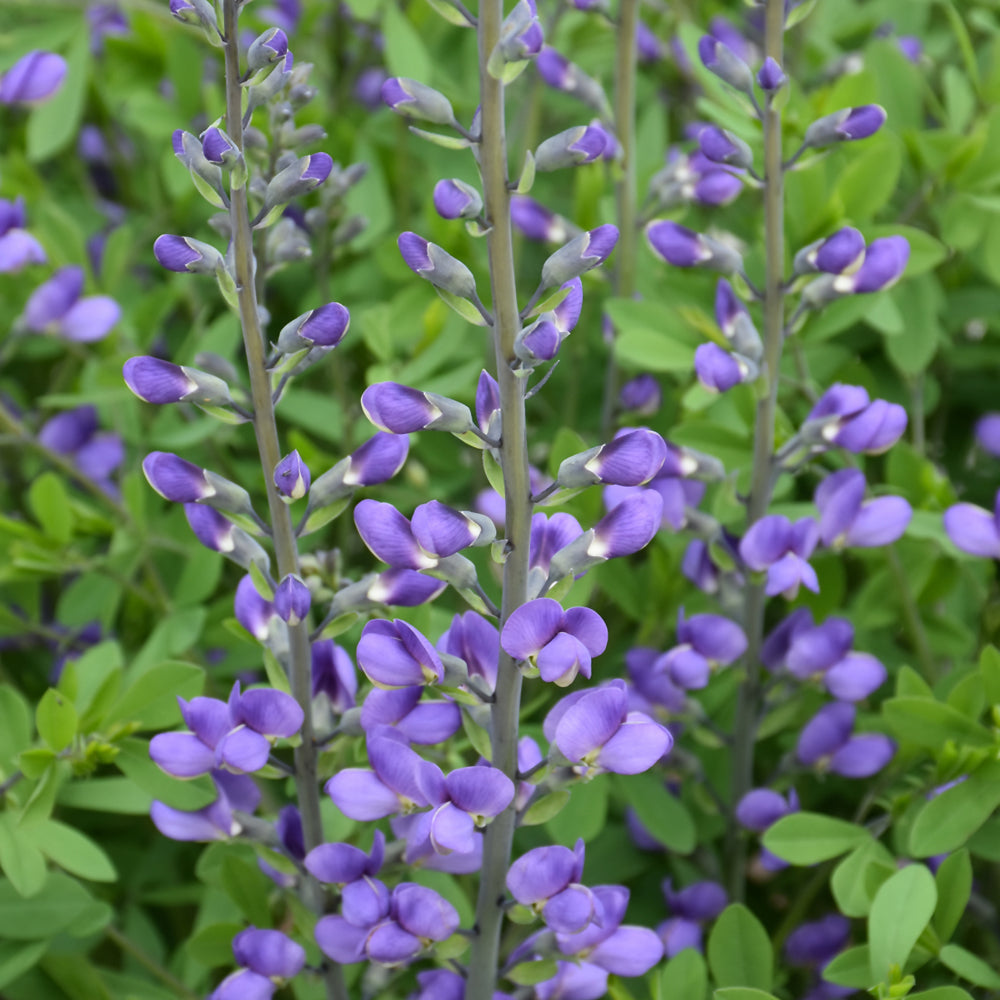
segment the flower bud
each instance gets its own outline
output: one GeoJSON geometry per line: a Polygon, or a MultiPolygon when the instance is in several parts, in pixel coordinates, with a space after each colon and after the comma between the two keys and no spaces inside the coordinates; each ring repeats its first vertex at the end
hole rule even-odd
{"type": "Polygon", "coordinates": [[[350,314],[346,307],[336,302],[332,302],[301,315],[289,323],[280,331],[276,347],[282,354],[291,354],[304,349],[336,347],[346,333],[350,322],[350,314]]]}
{"type": "Polygon", "coordinates": [[[626,486],[638,486],[649,482],[660,470],[667,456],[667,447],[662,437],[656,432],[643,428],[619,432],[611,442],[565,459],[559,467],[556,479],[561,487],[578,488],[599,483],[626,486]]]}
{"type": "Polygon", "coordinates": [[[361,403],[366,416],[378,428],[396,434],[404,434],[426,429],[440,430],[460,434],[470,430],[473,426],[471,413],[466,405],[437,394],[424,392],[392,382],[385,382],[369,386],[362,395],[361,403]]]}
{"type": "Polygon", "coordinates": [[[268,184],[264,201],[264,210],[270,210],[285,205],[294,198],[312,191],[326,180],[332,170],[333,164],[332,158],[326,153],[314,153],[301,158],[278,173],[268,184]]]}
{"type": "Polygon", "coordinates": [[[529,196],[516,194],[511,197],[510,203],[512,224],[529,239],[541,242],[562,243],[568,238],[576,228],[529,196]]]}
{"type": "Polygon", "coordinates": [[[213,206],[224,209],[227,207],[222,180],[221,167],[208,159],[203,147],[203,141],[191,133],[178,129],[172,134],[172,147],[175,155],[187,168],[198,191],[213,206]]]}
{"type": "Polygon", "coordinates": [[[604,91],[600,84],[550,46],[545,45],[539,54],[536,61],[537,68],[544,81],[554,88],[575,96],[602,116],[609,120],[613,117],[604,91]]]}
{"type": "Polygon", "coordinates": [[[288,40],[284,31],[273,26],[257,37],[250,45],[247,52],[247,66],[250,72],[254,73],[274,63],[284,59],[288,51],[288,40]]]}
{"type": "Polygon", "coordinates": [[[773,57],[768,56],[758,72],[757,81],[762,90],[770,95],[782,87],[787,79],[780,66],[773,57]]]}
{"type": "Polygon", "coordinates": [[[398,237],[397,244],[404,261],[415,273],[424,278],[437,287],[462,299],[471,299],[476,293],[475,279],[470,270],[462,263],[438,246],[411,232],[404,232],[398,237]]]}
{"type": "Polygon", "coordinates": [[[311,475],[308,467],[302,460],[296,449],[279,461],[274,470],[274,483],[284,502],[290,502],[301,498],[309,491],[311,480],[311,475]]]}
{"type": "Polygon", "coordinates": [[[517,335],[514,345],[515,354],[526,364],[553,360],[565,335],[552,320],[542,318],[525,328],[517,335]]]}
{"type": "Polygon", "coordinates": [[[160,235],[154,243],[154,255],[161,265],[171,271],[207,274],[213,274],[225,269],[225,263],[221,253],[209,244],[187,237],[172,235],[160,235]]]}
{"type": "Polygon", "coordinates": [[[152,452],[143,460],[142,467],[147,479],[153,489],[166,499],[174,502],[193,503],[213,497],[215,491],[208,481],[205,470],[170,453],[152,452]]]}
{"type": "Polygon", "coordinates": [[[275,612],[288,624],[292,626],[298,625],[307,617],[311,604],[311,595],[307,586],[301,578],[294,574],[288,574],[281,581],[275,590],[274,603],[275,612]]]}
{"type": "Polygon", "coordinates": [[[903,236],[891,236],[874,240],[867,248],[863,263],[853,276],[853,292],[858,293],[867,293],[881,291],[890,287],[898,281],[905,269],[909,258],[910,250],[908,241],[903,236]]]}
{"type": "Polygon", "coordinates": [[[618,230],[614,225],[607,224],[585,232],[571,241],[551,255],[543,265],[541,276],[542,284],[545,288],[560,285],[603,263],[614,249],[618,239],[618,230]]]}
{"type": "Polygon", "coordinates": [[[421,119],[442,125],[455,125],[456,121],[451,104],[444,95],[420,82],[409,78],[391,77],[383,84],[381,92],[384,103],[393,111],[399,114],[421,119]]]}
{"type": "Polygon", "coordinates": [[[873,104],[843,109],[814,121],[807,129],[803,141],[804,146],[815,148],[826,146],[836,142],[858,140],[870,137],[880,129],[886,120],[886,112],[881,106],[873,104]]]}
{"type": "Polygon", "coordinates": [[[433,203],[439,215],[446,219],[474,219],[482,212],[483,203],[480,194],[474,187],[458,179],[443,179],[436,183],[433,194],[433,203]]]}
{"type": "Polygon", "coordinates": [[[750,68],[726,45],[711,35],[705,35],[699,40],[698,47],[699,56],[705,68],[735,89],[747,94],[753,94],[753,78],[750,68]]]}
{"type": "Polygon", "coordinates": [[[11,105],[17,103],[28,104],[44,100],[52,96],[61,87],[67,72],[67,63],[62,57],[51,52],[34,50],[19,58],[0,78],[0,105],[11,105]]]}
{"type": "Polygon", "coordinates": [[[725,273],[735,273],[742,269],[742,259],[739,253],[722,243],[671,221],[655,221],[646,226],[646,235],[652,251],[664,261],[678,267],[703,267],[725,273]]]}
{"type": "Polygon", "coordinates": [[[220,553],[244,569],[248,569],[254,564],[265,571],[269,565],[269,557],[261,545],[245,531],[211,508],[199,503],[186,503],[185,514],[194,534],[205,547],[220,553]]]}
{"type": "Polygon", "coordinates": [[[629,380],[622,385],[619,395],[619,403],[623,410],[633,412],[641,416],[649,416],[656,413],[662,404],[662,391],[655,377],[648,373],[643,373],[629,380]]]}
{"type": "Polygon", "coordinates": [[[715,315],[720,328],[736,353],[759,364],[763,354],[763,348],[761,339],[744,304],[739,300],[728,281],[720,279],[717,286],[715,305],[715,315]]]}
{"type": "Polygon", "coordinates": [[[701,153],[712,162],[745,169],[753,165],[753,156],[749,145],[733,133],[713,125],[701,130],[698,134],[698,140],[701,153]]]}
{"type": "Polygon", "coordinates": [[[534,154],[536,171],[550,171],[592,162],[602,155],[610,140],[607,132],[599,125],[590,125],[571,128],[545,140],[539,145],[534,154]]]}
{"type": "Polygon", "coordinates": [[[736,385],[754,379],[759,373],[759,368],[747,359],[725,350],[714,343],[707,343],[699,346],[695,352],[694,363],[697,376],[702,385],[710,391],[722,393],[736,385]]]}
{"type": "Polygon", "coordinates": [[[544,33],[537,16],[534,3],[527,0],[519,0],[503,23],[497,48],[504,61],[512,64],[537,56],[541,50],[544,40],[544,33]]]}
{"type": "Polygon", "coordinates": [[[843,227],[829,237],[809,245],[798,252],[794,258],[793,269],[796,276],[820,271],[825,273],[837,275],[856,271],[865,256],[865,243],[863,235],[856,229],[849,227],[843,227]]]}
{"type": "Polygon", "coordinates": [[[124,380],[133,393],[146,402],[158,405],[185,401],[214,406],[225,406],[233,402],[228,385],[221,379],[213,375],[184,366],[180,366],[149,356],[140,356],[128,360],[123,367],[124,380]]]}

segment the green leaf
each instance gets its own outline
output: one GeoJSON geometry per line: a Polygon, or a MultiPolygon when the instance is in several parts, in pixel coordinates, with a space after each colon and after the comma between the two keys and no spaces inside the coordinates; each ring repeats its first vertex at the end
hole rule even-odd
{"type": "Polygon", "coordinates": [[[559,789],[533,802],[521,818],[520,825],[525,826],[534,826],[546,823],[556,816],[565,806],[570,797],[570,792],[566,789],[559,789]]]}
{"type": "Polygon", "coordinates": [[[69,927],[91,901],[90,897],[79,883],[67,876],[51,872],[42,890],[28,899],[21,898],[8,880],[0,880],[0,939],[30,940],[37,938],[48,938],[69,927]]]}
{"type": "Polygon", "coordinates": [[[27,700],[11,686],[0,686],[0,719],[4,720],[0,728],[0,765],[10,763],[31,743],[32,712],[27,700]]]}
{"type": "Polygon", "coordinates": [[[660,976],[660,995],[667,1000],[674,998],[686,1000],[704,1000],[708,986],[708,978],[705,960],[701,953],[692,948],[686,948],[669,960],[664,967],[660,976]]]}
{"type": "Polygon", "coordinates": [[[48,471],[43,473],[34,480],[28,490],[28,504],[33,515],[45,532],[52,540],[62,544],[68,543],[73,535],[74,516],[70,506],[69,497],[62,478],[54,472],[48,471]]]}
{"type": "Polygon", "coordinates": [[[980,655],[979,664],[979,669],[984,681],[986,700],[989,705],[1000,704],[1000,650],[991,645],[984,648],[980,655]]]}
{"type": "Polygon", "coordinates": [[[522,962],[505,974],[505,978],[518,985],[529,986],[542,982],[555,976],[558,970],[554,959],[545,959],[537,961],[522,962]]]}
{"type": "Polygon", "coordinates": [[[222,887],[244,915],[251,923],[260,926],[265,926],[270,922],[269,894],[272,884],[259,868],[233,856],[228,856],[223,861],[221,868],[221,877],[222,887]]]}
{"type": "Polygon", "coordinates": [[[193,780],[181,781],[161,771],[149,758],[148,742],[137,739],[125,739],[119,745],[120,749],[115,761],[116,766],[143,791],[172,807],[185,810],[195,810],[205,807],[217,798],[215,786],[207,775],[193,780]]]}
{"type": "Polygon", "coordinates": [[[31,832],[36,845],[49,859],[70,873],[93,881],[112,882],[117,881],[117,873],[111,860],[104,850],[88,837],[74,828],[58,821],[49,820],[43,824],[33,827],[31,832]]]}
{"type": "Polygon", "coordinates": [[[119,722],[137,722],[140,729],[149,729],[169,726],[180,721],[180,712],[177,701],[178,696],[189,699],[201,694],[204,686],[205,674],[203,669],[196,665],[180,661],[168,661],[150,669],[134,679],[110,711],[106,720],[108,724],[119,722]]]}
{"type": "Polygon", "coordinates": [[[964,912],[970,896],[972,884],[972,868],[969,851],[964,848],[951,854],[943,861],[935,875],[938,897],[933,919],[934,927],[942,941],[946,941],[950,938],[964,912]]]}
{"type": "Polygon", "coordinates": [[[910,832],[910,853],[917,858],[953,851],[964,845],[970,836],[982,826],[1000,804],[1000,762],[993,761],[981,766],[965,780],[928,801],[917,816],[910,832]]]}
{"type": "Polygon", "coordinates": [[[797,865],[811,865],[840,855],[869,840],[871,836],[866,829],[843,820],[809,812],[797,812],[781,818],[766,831],[762,839],[765,848],[790,863],[797,865]]]}
{"type": "Polygon", "coordinates": [[[849,160],[842,171],[836,190],[841,200],[845,215],[858,221],[869,220],[883,207],[895,191],[902,165],[902,150],[899,140],[891,133],[883,131],[860,147],[849,160]]]}
{"type": "Polygon", "coordinates": [[[707,951],[709,967],[716,982],[720,987],[733,986],[747,986],[769,991],[773,978],[773,955],[770,939],[758,919],[743,904],[731,904],[721,915],[713,926],[708,942],[707,951]]]}
{"type": "Polygon", "coordinates": [[[689,854],[696,847],[697,833],[694,822],[685,804],[677,797],[668,791],[660,777],[652,773],[648,773],[631,776],[617,776],[616,783],[642,824],[650,834],[672,851],[681,854],[689,854]]]}
{"type": "Polygon", "coordinates": [[[894,733],[899,739],[929,750],[937,750],[949,739],[959,744],[985,748],[992,746],[994,742],[988,730],[951,706],[919,697],[897,697],[887,701],[882,705],[883,714],[894,733]]]}
{"type": "Polygon", "coordinates": [[[384,38],[385,64],[390,75],[406,77],[429,83],[433,73],[434,63],[420,35],[410,21],[400,10],[394,0],[390,0],[383,9],[380,27],[384,38]]]}
{"type": "Polygon", "coordinates": [[[556,843],[571,846],[581,837],[586,843],[592,840],[604,829],[607,812],[610,781],[605,777],[599,777],[589,782],[573,785],[570,789],[570,798],[565,807],[554,817],[545,823],[545,828],[556,843]]]}
{"type": "Polygon", "coordinates": [[[871,868],[876,868],[879,875],[888,878],[896,871],[895,857],[878,841],[870,839],[857,847],[836,866],[830,881],[831,890],[839,910],[846,916],[855,918],[868,916],[874,894],[871,888],[871,868]]]}
{"type": "Polygon", "coordinates": [[[759,989],[744,987],[728,987],[715,990],[712,996],[717,1000],[778,1000],[770,993],[759,989]]]}
{"type": "Polygon", "coordinates": [[[1000,990],[1000,975],[982,959],[962,947],[952,944],[946,944],[939,953],[938,957],[943,964],[962,978],[978,986],[993,990],[1000,990]]]}
{"type": "Polygon", "coordinates": [[[904,967],[914,946],[933,915],[937,900],[937,892],[934,878],[923,864],[912,864],[896,873],[881,886],[872,904],[868,919],[868,936],[870,951],[870,971],[873,982],[888,982],[892,966],[904,967]]]}
{"type": "Polygon", "coordinates": [[[973,1000],[969,993],[955,986],[943,986],[934,988],[930,990],[909,994],[906,1000],[973,1000]]]}
{"type": "Polygon", "coordinates": [[[184,948],[187,955],[208,968],[227,965],[232,961],[232,939],[243,929],[243,925],[238,923],[213,923],[201,928],[186,941],[184,948]]]}
{"type": "Polygon", "coordinates": [[[63,751],[73,741],[77,731],[77,716],[76,709],[68,699],[55,689],[50,688],[40,700],[36,710],[36,724],[40,738],[56,753],[63,751]]]}
{"type": "Polygon", "coordinates": [[[823,978],[835,984],[858,989],[867,989],[872,983],[870,972],[870,951],[868,945],[860,945],[848,949],[834,957],[823,969],[823,978]]]}
{"type": "Polygon", "coordinates": [[[17,979],[34,966],[45,953],[49,946],[49,940],[42,940],[25,943],[13,941],[0,942],[0,989],[17,979]]]}
{"type": "Polygon", "coordinates": [[[73,808],[128,815],[147,815],[152,801],[152,796],[139,788],[127,777],[109,777],[107,778],[93,778],[64,785],[59,793],[58,800],[61,805],[73,808]]]}
{"type": "Polygon", "coordinates": [[[69,144],[78,130],[88,89],[88,80],[91,61],[90,34],[85,20],[81,20],[78,30],[67,54],[67,74],[57,93],[33,111],[27,124],[27,156],[31,162],[36,163],[51,157],[69,144]]]}
{"type": "Polygon", "coordinates": [[[13,887],[19,895],[26,898],[34,896],[42,890],[46,882],[47,874],[43,856],[34,842],[33,831],[14,825],[16,817],[13,813],[0,814],[0,865],[13,887]]]}

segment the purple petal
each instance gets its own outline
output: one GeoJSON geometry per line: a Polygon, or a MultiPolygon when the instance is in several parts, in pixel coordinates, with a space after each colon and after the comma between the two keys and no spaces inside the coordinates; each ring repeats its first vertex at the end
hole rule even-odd
{"type": "Polygon", "coordinates": [[[176,733],[160,733],[151,740],[149,750],[151,759],[163,770],[175,777],[183,779],[192,778],[209,772],[215,765],[215,752],[193,733],[176,733]]]}
{"type": "Polygon", "coordinates": [[[435,852],[444,855],[452,853],[467,854],[473,850],[475,826],[472,817],[450,803],[445,803],[432,812],[429,833],[431,843],[435,852]]]}
{"type": "Polygon", "coordinates": [[[559,721],[555,731],[554,741],[566,758],[572,761],[580,761],[588,754],[607,743],[624,722],[627,710],[627,697],[621,687],[610,685],[587,693],[567,709],[559,721]]]}
{"type": "Polygon", "coordinates": [[[326,792],[344,815],[354,820],[369,821],[383,818],[400,812],[401,805],[397,794],[383,783],[373,771],[367,769],[349,768],[336,773],[325,785],[326,792]]]}
{"type": "Polygon", "coordinates": [[[34,50],[19,58],[0,78],[0,104],[24,103],[42,100],[51,96],[60,88],[67,73],[67,63],[62,57],[51,52],[34,50]]]}
{"type": "Polygon", "coordinates": [[[153,801],[150,811],[151,819],[161,834],[171,839],[181,841],[206,841],[226,839],[234,835],[237,829],[230,810],[224,799],[220,799],[199,811],[187,812],[172,808],[159,801],[153,801]]]}
{"type": "Polygon", "coordinates": [[[594,529],[595,537],[588,549],[588,555],[608,559],[631,554],[645,547],[653,538],[658,530],[662,519],[663,500],[655,490],[644,489],[635,495],[626,499],[598,522],[594,529]]]}
{"type": "Polygon", "coordinates": [[[590,890],[580,884],[572,884],[548,900],[542,911],[542,918],[548,927],[557,933],[572,934],[583,930],[591,921],[594,915],[594,898],[590,890]]]}
{"type": "Polygon", "coordinates": [[[740,554],[749,568],[759,571],[765,570],[778,561],[789,549],[792,543],[792,528],[788,518],[781,515],[768,515],[755,522],[748,530],[741,541],[739,547],[740,554]]]}
{"type": "Polygon", "coordinates": [[[868,502],[861,510],[848,531],[846,544],[856,547],[876,547],[890,544],[902,537],[912,517],[912,509],[909,503],[901,497],[888,496],[874,499],[868,502]]]}
{"type": "Polygon", "coordinates": [[[855,718],[855,706],[842,702],[835,702],[820,709],[803,729],[799,737],[796,752],[801,763],[808,765],[814,764],[821,758],[831,755],[844,746],[850,737],[855,718]]]}
{"type": "Polygon", "coordinates": [[[762,832],[790,811],[787,801],[777,792],[770,789],[762,788],[752,790],[742,797],[735,812],[737,821],[743,826],[755,832],[762,832]]]}
{"type": "Polygon", "coordinates": [[[370,928],[388,915],[390,908],[390,894],[385,885],[379,880],[369,877],[362,877],[343,886],[341,896],[341,910],[345,920],[357,927],[370,928]]]}
{"type": "Polygon", "coordinates": [[[601,769],[618,774],[636,774],[644,772],[656,764],[673,746],[673,737],[667,729],[641,713],[630,712],[625,722],[600,750],[595,762],[601,769]]]}
{"type": "Polygon", "coordinates": [[[888,737],[878,732],[853,736],[844,746],[832,755],[829,768],[835,773],[845,777],[856,778],[870,777],[886,766],[895,754],[895,743],[888,737]]]}
{"type": "Polygon", "coordinates": [[[457,807],[473,816],[492,817],[497,815],[509,805],[514,795],[514,784],[504,773],[493,767],[473,766],[454,770],[445,778],[445,786],[448,797],[457,807]]]}
{"type": "Polygon", "coordinates": [[[408,454],[409,437],[380,431],[354,451],[350,457],[350,467],[344,478],[344,482],[349,485],[369,486],[379,484],[391,478],[400,470],[408,454]]]}
{"type": "Polygon", "coordinates": [[[393,908],[396,918],[401,926],[415,935],[425,940],[442,941],[448,938],[458,929],[460,922],[459,916],[454,907],[433,890],[419,885],[403,883],[393,891],[393,908]]]}
{"type": "Polygon", "coordinates": [[[887,671],[883,664],[872,655],[861,652],[853,652],[848,654],[824,675],[824,684],[832,696],[843,701],[856,702],[866,698],[881,686],[887,678],[887,671]]]}
{"type": "Polygon", "coordinates": [[[525,660],[539,652],[561,629],[563,618],[563,610],[558,602],[549,598],[541,598],[523,604],[510,615],[501,632],[500,643],[505,652],[516,659],[525,660]]]}
{"type": "Polygon", "coordinates": [[[790,673],[801,679],[807,679],[827,670],[847,654],[852,644],[854,636],[853,626],[847,619],[832,617],[819,626],[808,626],[797,630],[788,646],[785,664],[790,673]]]}
{"type": "Polygon", "coordinates": [[[77,342],[88,343],[102,339],[121,318],[121,309],[117,302],[107,296],[91,296],[82,299],[71,306],[62,318],[60,324],[60,333],[69,339],[77,342]]]}
{"type": "Polygon", "coordinates": [[[1000,559],[1000,533],[994,514],[984,509],[966,502],[948,507],[943,516],[944,529],[953,543],[964,552],[976,556],[1000,559]]]}
{"type": "Polygon", "coordinates": [[[302,725],[304,716],[301,708],[292,696],[282,691],[261,688],[246,692],[240,699],[239,720],[257,732],[268,736],[288,738],[296,734],[302,725]]]}
{"type": "Polygon", "coordinates": [[[575,854],[568,848],[560,846],[547,846],[531,850],[512,863],[506,878],[507,888],[518,902],[528,906],[547,900],[565,888],[572,879],[577,861],[575,854]]]}
{"type": "Polygon", "coordinates": [[[225,978],[210,995],[207,1000],[271,1000],[277,988],[276,984],[268,978],[248,969],[242,969],[225,978]]]}
{"type": "Polygon", "coordinates": [[[81,295],[84,282],[84,275],[82,267],[70,266],[59,270],[51,278],[35,289],[29,298],[24,311],[24,319],[28,328],[36,332],[44,332],[48,326],[61,320],[81,295]]]}
{"type": "Polygon", "coordinates": [[[389,966],[404,964],[417,956],[423,949],[423,945],[418,938],[391,921],[385,921],[374,928],[369,935],[365,950],[371,961],[389,966]]]}
{"type": "Polygon", "coordinates": [[[343,964],[348,964],[361,961],[364,957],[365,945],[369,935],[369,929],[355,927],[339,916],[330,915],[321,918],[316,925],[314,933],[315,940],[324,954],[333,961],[343,964]]]}
{"type": "Polygon", "coordinates": [[[409,748],[383,736],[374,736],[368,740],[369,758],[379,778],[399,795],[420,806],[437,805],[443,800],[444,780],[440,770],[434,765],[426,761],[409,748]]]}
{"type": "Polygon", "coordinates": [[[586,962],[577,963],[557,962],[558,971],[556,976],[538,985],[535,989],[538,1000],[599,1000],[607,996],[607,971],[593,964],[586,962]]]}
{"type": "Polygon", "coordinates": [[[589,961],[605,969],[612,974],[631,977],[644,975],[663,957],[664,947],[659,937],[651,929],[635,926],[625,925],[619,927],[607,938],[596,946],[588,955],[589,961]]]}
{"type": "Polygon", "coordinates": [[[482,527],[469,517],[435,500],[420,505],[415,509],[412,519],[412,530],[415,539],[424,550],[442,558],[456,553],[474,543],[482,531],[482,527]]]}
{"type": "Polygon", "coordinates": [[[579,673],[589,678],[591,674],[591,657],[589,651],[576,637],[564,632],[560,632],[538,652],[536,662],[542,680],[556,684],[562,687],[568,686],[579,673]]]}
{"type": "Polygon", "coordinates": [[[363,850],[345,843],[326,843],[318,846],[307,854],[304,861],[306,869],[320,881],[327,884],[344,884],[355,881],[366,874],[369,859],[363,850]]]}
{"type": "Polygon", "coordinates": [[[356,507],[354,513],[355,524],[365,544],[375,556],[390,566],[413,569],[428,568],[437,565],[437,559],[422,552],[412,532],[410,522],[390,504],[365,498],[356,507]]]}
{"type": "Polygon", "coordinates": [[[233,950],[234,956],[239,964],[262,976],[288,979],[294,977],[303,969],[306,959],[305,951],[302,946],[280,931],[259,929],[255,927],[249,927],[237,935],[233,940],[233,950]]]}
{"type": "Polygon", "coordinates": [[[222,738],[216,747],[215,756],[217,766],[227,768],[238,773],[253,773],[266,766],[270,750],[270,744],[264,736],[241,725],[222,738]]]}
{"type": "Polygon", "coordinates": [[[744,653],[747,647],[747,639],[741,627],[727,618],[710,614],[702,614],[693,616],[684,622],[683,631],[678,629],[678,638],[690,643],[693,647],[710,660],[722,664],[732,663],[744,653]]]}

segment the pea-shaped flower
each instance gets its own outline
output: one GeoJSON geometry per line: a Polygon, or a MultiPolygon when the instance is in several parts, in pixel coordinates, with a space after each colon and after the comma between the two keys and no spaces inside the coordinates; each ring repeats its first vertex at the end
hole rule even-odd
{"type": "Polygon", "coordinates": [[[767,571],[766,595],[771,596],[782,594],[792,600],[798,592],[800,584],[815,592],[820,589],[815,571],[807,561],[818,541],[818,527],[812,519],[804,518],[794,523],[782,515],[768,515],[754,523],[740,542],[739,552],[747,566],[754,571],[767,571]]]}
{"type": "Polygon", "coordinates": [[[358,664],[372,682],[379,687],[390,688],[439,683],[444,679],[444,666],[434,647],[420,632],[402,620],[389,621],[378,619],[366,623],[357,647],[358,664]]]}
{"type": "Polygon", "coordinates": [[[1000,491],[998,491],[992,512],[973,504],[965,503],[954,505],[945,512],[943,521],[946,532],[953,543],[964,552],[975,556],[1000,559],[1000,491]]]}
{"type": "Polygon", "coordinates": [[[507,620],[501,633],[501,646],[512,657],[527,662],[544,679],[562,687],[568,686],[579,673],[590,678],[592,658],[603,652],[607,645],[608,635],[607,626],[596,612],[584,607],[572,608],[564,612],[557,600],[542,598],[528,602],[516,609],[507,620]]]}

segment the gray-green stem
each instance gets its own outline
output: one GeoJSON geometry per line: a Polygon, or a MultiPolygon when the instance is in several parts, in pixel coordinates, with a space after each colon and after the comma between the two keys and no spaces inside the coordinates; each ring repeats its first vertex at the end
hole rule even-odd
{"type": "MultiPolygon", "coordinates": [[[[282,500],[273,481],[273,471],[281,456],[269,375],[266,369],[265,340],[260,326],[254,279],[254,249],[246,187],[232,191],[230,211],[240,318],[251,386],[253,421],[267,497],[279,580],[289,573],[298,573],[299,563],[297,544],[289,508],[282,500]]],[[[295,752],[296,791],[307,852],[323,842],[318,785],[317,758],[311,714],[311,649],[306,622],[289,628],[292,693],[304,711],[300,745],[295,752]]],[[[226,98],[226,121],[230,138],[243,152],[242,95],[240,83],[237,0],[224,0],[224,15],[226,98]]],[[[348,1000],[340,966],[326,963],[323,974],[327,1000],[348,1000]]],[[[323,890],[311,875],[302,880],[303,902],[319,915],[324,911],[323,890]]]]}
{"type": "MultiPolygon", "coordinates": [[[[635,0],[621,0],[618,18],[614,105],[614,127],[622,152],[621,174],[615,184],[616,209],[619,239],[616,249],[616,264],[614,276],[614,289],[616,297],[629,298],[634,294],[637,247],[637,188],[635,154],[636,110],[636,77],[637,59],[636,36],[639,1],[635,0]]],[[[618,378],[618,372],[612,343],[606,365],[601,417],[602,437],[610,435],[618,378]]]]}
{"type": "MultiPolygon", "coordinates": [[[[784,324],[784,210],[781,114],[776,102],[768,95],[763,111],[764,169],[765,279],[763,293],[764,331],[764,394],[757,405],[751,487],[748,502],[747,527],[751,526],[766,514],[773,491],[774,444],[775,420],[784,324]]],[[[744,676],[737,701],[732,754],[732,809],[753,785],[757,709],[760,696],[760,651],[763,643],[765,599],[763,583],[751,583],[747,585],[744,626],[749,641],[744,660],[744,676]]],[[[728,830],[728,855],[731,861],[730,892],[734,900],[743,900],[745,892],[746,853],[735,818],[731,815],[728,830]]],[[[771,56],[780,66],[783,62],[784,0],[767,0],[765,15],[765,57],[771,56]]]]}
{"type": "MultiPolygon", "coordinates": [[[[502,418],[502,438],[499,450],[505,489],[507,557],[504,567],[500,628],[527,597],[528,551],[532,507],[530,493],[525,414],[525,382],[513,373],[515,339],[521,328],[515,281],[506,147],[504,87],[486,71],[487,61],[498,39],[503,16],[503,0],[482,0],[478,14],[478,32],[482,137],[478,153],[486,216],[492,228],[487,236],[494,318],[493,333],[502,418]]],[[[496,985],[503,914],[504,882],[510,859],[516,815],[513,803],[485,830],[483,859],[466,991],[466,1000],[490,1000],[496,985]]],[[[495,702],[491,708],[492,764],[516,781],[518,727],[522,677],[517,662],[501,650],[495,702]]]]}

